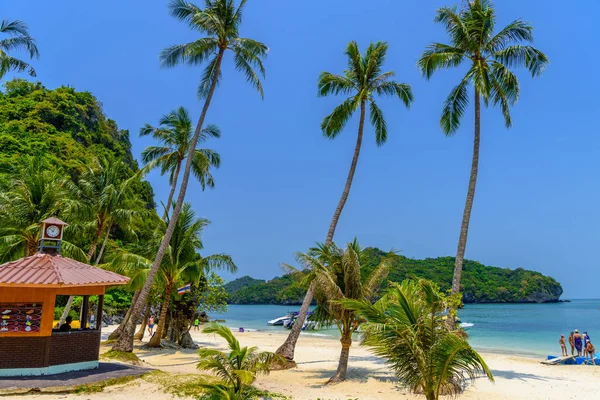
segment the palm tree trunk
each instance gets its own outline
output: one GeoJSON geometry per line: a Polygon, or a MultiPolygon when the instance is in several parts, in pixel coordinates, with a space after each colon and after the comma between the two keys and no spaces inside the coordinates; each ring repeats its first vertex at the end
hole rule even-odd
{"type": "Polygon", "coordinates": [[[343,192],[338,205],[334,213],[327,236],[326,245],[332,243],[334,235],[339,219],[347,200],[353,180],[362,144],[366,106],[365,101],[361,101],[361,110],[358,134],[356,145],[351,165],[343,192]]]}
{"type": "MultiPolygon", "coordinates": [[[[117,339],[128,322],[131,316],[133,306],[130,306],[123,319],[117,328],[108,336],[108,340],[112,340],[117,339]]],[[[134,293],[132,300],[132,304],[134,304],[139,296],[141,291],[137,290],[134,293]]]]}
{"type": "Polygon", "coordinates": [[[148,321],[150,313],[150,307],[149,303],[146,307],[146,310],[140,328],[136,334],[135,332],[134,339],[137,340],[142,341],[142,340],[144,336],[148,321]]]}
{"type": "Polygon", "coordinates": [[[99,263],[105,250],[106,245],[110,234],[111,226],[113,224],[109,224],[107,228],[105,238],[104,237],[103,243],[100,250],[95,262],[96,267],[99,263]]]}
{"type": "MultiPolygon", "coordinates": [[[[295,367],[294,357],[295,347],[300,334],[314,296],[313,286],[311,285],[307,291],[299,313],[296,318],[296,320],[291,329],[290,333],[283,344],[276,350],[276,354],[285,360],[285,365],[280,365],[279,367],[286,369],[295,367]]],[[[273,365],[276,369],[279,366],[273,365]]]]}
{"type": "Polygon", "coordinates": [[[172,201],[177,184],[178,178],[180,171],[181,164],[181,160],[179,160],[177,164],[173,179],[173,181],[168,198],[165,209],[163,217],[163,220],[166,220],[169,211],[172,205],[172,201]]]}
{"type": "MultiPolygon", "coordinates": [[[[480,96],[478,90],[475,88],[475,116],[474,145],[471,170],[469,184],[461,227],[455,263],[454,273],[452,283],[452,294],[459,293],[462,275],[464,257],[466,249],[470,219],[474,200],[478,171],[480,140],[480,96]]],[[[449,315],[447,320],[449,325],[454,326],[454,318],[449,315]]]]}
{"type": "Polygon", "coordinates": [[[157,328],[153,335],[150,339],[148,345],[150,347],[160,347],[160,343],[164,333],[167,320],[167,314],[169,307],[172,291],[172,286],[166,286],[164,294],[164,301],[163,301],[160,314],[157,328]]]}
{"type": "Polygon", "coordinates": [[[104,219],[100,224],[97,231],[94,235],[91,243],[90,248],[87,254],[87,260],[89,263],[94,254],[97,247],[97,244],[100,238],[104,231],[105,225],[106,225],[104,219]]]}
{"type": "Polygon", "coordinates": [[[337,370],[335,374],[327,383],[338,383],[344,381],[346,376],[349,358],[349,353],[352,342],[351,332],[343,332],[341,340],[342,347],[337,370]]]}
{"type": "MultiPolygon", "coordinates": [[[[361,110],[357,140],[352,161],[343,192],[330,224],[325,243],[326,247],[332,244],[334,235],[339,219],[347,200],[353,180],[361,148],[363,136],[366,107],[365,101],[361,101],[361,110]]],[[[299,313],[289,335],[284,343],[277,349],[276,354],[285,359],[287,368],[291,368],[295,366],[293,360],[295,347],[311,303],[314,296],[314,290],[312,284],[307,291],[299,313]]]]}
{"type": "MultiPolygon", "coordinates": [[[[165,252],[173,234],[185,197],[193,161],[193,157],[207,112],[216,87],[218,78],[220,74],[222,60],[225,49],[221,48],[217,56],[214,78],[206,99],[193,137],[190,144],[183,176],[176,204],[171,216],[168,226],[159,248],[152,266],[137,302],[133,305],[135,314],[138,314],[142,307],[146,303],[150,290],[163,259],[165,252]]],[[[133,338],[135,326],[128,322],[119,339],[113,347],[114,350],[128,352],[133,351],[133,338]]]]}
{"type": "Polygon", "coordinates": [[[63,313],[59,321],[58,327],[59,327],[65,323],[66,318],[68,315],[70,311],[74,297],[75,296],[69,296],[67,303],[65,306],[63,313]]]}
{"type": "Polygon", "coordinates": [[[27,256],[34,255],[38,250],[38,244],[37,240],[28,240],[25,242],[24,251],[24,257],[29,257],[27,256]]]}

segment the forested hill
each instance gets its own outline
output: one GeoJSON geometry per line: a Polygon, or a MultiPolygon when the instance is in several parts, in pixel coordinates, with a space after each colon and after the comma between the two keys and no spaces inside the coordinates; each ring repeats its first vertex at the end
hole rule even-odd
{"type": "MultiPolygon", "coordinates": [[[[119,129],[115,121],[105,117],[100,104],[90,92],[79,92],[70,87],[61,87],[54,89],[48,89],[38,82],[16,79],[5,83],[4,91],[0,93],[0,174],[17,165],[30,162],[27,157],[43,156],[53,168],[59,169],[75,180],[85,169],[93,166],[93,161],[101,159],[116,159],[124,161],[130,168],[129,174],[138,171],[139,167],[131,152],[131,145],[128,131],[119,129]]],[[[140,181],[135,189],[141,196],[149,208],[154,208],[153,191],[148,182],[140,181]]]]}
{"type": "Polygon", "coordinates": [[[71,257],[99,257],[96,261],[107,261],[106,256],[116,249],[146,248],[158,221],[152,187],[141,175],[139,165],[132,154],[129,132],[118,128],[116,122],[106,117],[101,104],[91,93],[78,91],[70,87],[46,88],[41,83],[16,79],[5,83],[0,95],[0,197],[2,225],[0,229],[0,263],[18,258],[35,250],[40,221],[58,213],[71,227],[64,233],[71,250],[71,257]]]}
{"type": "MultiPolygon", "coordinates": [[[[462,280],[463,290],[463,299],[465,303],[512,302],[551,302],[558,301],[563,291],[561,285],[555,280],[540,273],[519,268],[514,270],[483,265],[475,261],[465,260],[462,280]]],[[[227,283],[225,288],[229,295],[229,303],[234,304],[301,304],[305,289],[298,287],[293,276],[285,275],[268,281],[258,280],[246,276],[227,283]]],[[[392,255],[392,269],[387,280],[399,282],[407,278],[426,278],[438,283],[443,291],[450,289],[454,266],[454,257],[429,258],[422,260],[417,260],[398,255],[392,255]]],[[[365,276],[388,254],[376,248],[365,249],[368,259],[365,265],[365,276]]]]}

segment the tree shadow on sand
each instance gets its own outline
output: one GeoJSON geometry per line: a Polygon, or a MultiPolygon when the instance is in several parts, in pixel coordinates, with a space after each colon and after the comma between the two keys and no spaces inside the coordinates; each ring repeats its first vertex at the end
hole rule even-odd
{"type": "Polygon", "coordinates": [[[510,370],[492,370],[491,372],[495,378],[503,378],[509,380],[517,380],[524,381],[531,380],[546,381],[563,380],[565,379],[554,377],[549,377],[537,375],[535,374],[523,373],[510,370]]]}
{"type": "MultiPolygon", "coordinates": [[[[382,382],[397,384],[397,379],[391,374],[383,370],[374,370],[371,368],[349,366],[345,382],[351,382],[366,383],[370,378],[382,382]]],[[[312,387],[322,387],[327,381],[330,378],[335,374],[335,368],[331,369],[322,369],[309,372],[312,374],[308,378],[318,380],[320,381],[312,385],[312,387]]]]}

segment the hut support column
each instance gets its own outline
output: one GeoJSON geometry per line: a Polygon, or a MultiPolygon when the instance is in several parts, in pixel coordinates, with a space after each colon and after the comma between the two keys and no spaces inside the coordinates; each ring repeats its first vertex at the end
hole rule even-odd
{"type": "Polygon", "coordinates": [[[80,329],[86,329],[87,327],[88,316],[89,310],[89,295],[85,295],[83,296],[82,309],[82,314],[80,322],[80,329]]]}
{"type": "Polygon", "coordinates": [[[102,325],[103,305],[104,295],[99,295],[98,298],[97,312],[96,319],[96,329],[101,330],[102,325]]]}

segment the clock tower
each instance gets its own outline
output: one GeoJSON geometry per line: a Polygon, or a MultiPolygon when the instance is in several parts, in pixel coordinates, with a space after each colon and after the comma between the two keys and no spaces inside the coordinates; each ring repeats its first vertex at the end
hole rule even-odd
{"type": "Polygon", "coordinates": [[[64,227],[68,226],[66,223],[53,216],[40,222],[42,224],[38,250],[40,253],[55,254],[60,254],[64,227]]]}

